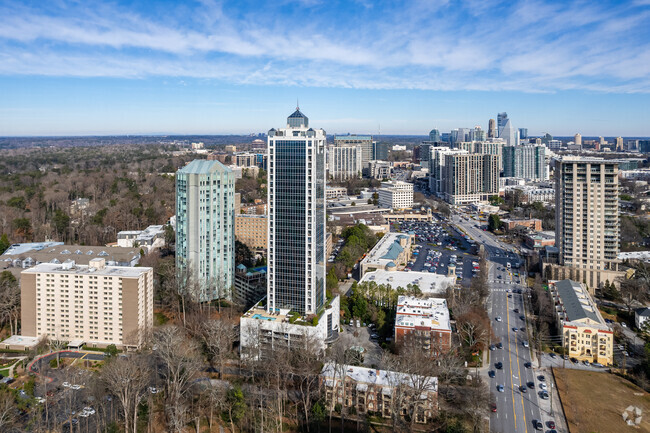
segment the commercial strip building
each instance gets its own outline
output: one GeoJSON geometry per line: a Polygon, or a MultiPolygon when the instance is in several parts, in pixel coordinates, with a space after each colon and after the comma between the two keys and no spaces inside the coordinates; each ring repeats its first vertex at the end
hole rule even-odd
{"type": "Polygon", "coordinates": [[[411,183],[400,181],[389,181],[387,182],[382,182],[381,186],[378,190],[378,197],[379,205],[384,208],[397,209],[410,209],[413,205],[413,184],[411,183]]]}
{"type": "Polygon", "coordinates": [[[235,226],[235,238],[249,247],[253,251],[266,251],[267,247],[268,221],[267,215],[240,214],[234,216],[235,226]]]}
{"type": "Polygon", "coordinates": [[[333,410],[336,405],[355,410],[358,415],[377,414],[384,418],[391,418],[397,411],[402,417],[407,416],[417,423],[425,424],[431,421],[438,415],[438,379],[434,377],[425,377],[390,371],[345,365],[338,365],[328,362],[324,366],[320,376],[320,381],[325,389],[325,401],[329,410],[333,410]]]}
{"type": "Polygon", "coordinates": [[[12,341],[16,342],[25,337],[24,342],[45,337],[68,342],[73,347],[84,345],[103,348],[111,344],[121,348],[140,348],[153,326],[153,269],[148,267],[134,267],[106,266],[104,258],[93,258],[88,265],[78,265],[72,260],[59,264],[43,263],[22,272],[20,284],[21,290],[21,336],[14,336],[12,341]]]}
{"type": "Polygon", "coordinates": [[[303,350],[308,347],[324,351],[328,344],[335,341],[338,337],[340,322],[340,299],[338,295],[322,306],[316,313],[306,317],[297,312],[293,312],[289,309],[280,309],[276,311],[269,311],[265,298],[250,309],[240,318],[240,354],[243,359],[266,359],[270,351],[282,349],[297,350],[303,350]]]}
{"type": "Polygon", "coordinates": [[[572,280],[549,281],[549,289],[554,305],[558,328],[562,336],[562,343],[566,355],[582,360],[608,365],[613,363],[613,331],[604,320],[591,296],[583,284],[572,280]]]}
{"type": "Polygon", "coordinates": [[[378,285],[389,285],[392,289],[396,290],[400,288],[406,289],[410,285],[416,285],[424,295],[444,294],[449,287],[453,287],[456,283],[456,276],[447,276],[435,273],[410,271],[408,272],[377,269],[372,272],[366,272],[358,283],[372,282],[378,285]]]}
{"type": "Polygon", "coordinates": [[[180,275],[191,279],[198,287],[197,299],[204,302],[221,298],[230,299],[234,278],[234,217],[235,195],[234,191],[235,177],[232,171],[217,161],[195,160],[176,172],[176,268],[180,275]]]}
{"type": "Polygon", "coordinates": [[[398,300],[395,323],[395,342],[398,346],[406,343],[408,339],[414,339],[415,344],[434,357],[451,350],[451,328],[449,311],[446,300],[442,298],[429,298],[425,299],[407,296],[399,296],[398,300]]]}
{"type": "Polygon", "coordinates": [[[409,260],[411,256],[411,246],[413,242],[413,236],[400,233],[386,233],[360,263],[360,277],[363,277],[365,273],[379,270],[396,271],[398,267],[406,264],[409,260]]]}

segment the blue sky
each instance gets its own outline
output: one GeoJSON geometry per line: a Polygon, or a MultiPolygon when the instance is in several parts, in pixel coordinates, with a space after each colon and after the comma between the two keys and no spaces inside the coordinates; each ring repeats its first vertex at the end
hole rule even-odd
{"type": "Polygon", "coordinates": [[[444,132],[457,127],[487,126],[488,119],[505,110],[516,127],[527,127],[531,134],[650,136],[650,0],[626,1],[440,0],[374,1],[366,0],[184,1],[122,1],[102,2],[57,0],[0,2],[0,135],[135,134],[141,133],[214,134],[260,132],[282,125],[298,99],[313,126],[336,132],[403,134],[425,134],[434,126],[444,132]]]}

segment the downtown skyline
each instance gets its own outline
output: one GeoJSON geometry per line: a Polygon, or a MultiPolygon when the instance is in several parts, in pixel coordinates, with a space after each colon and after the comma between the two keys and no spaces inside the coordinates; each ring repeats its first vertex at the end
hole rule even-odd
{"type": "Polygon", "coordinates": [[[650,30],[643,26],[650,14],[648,0],[590,3],[469,1],[457,2],[323,2],[316,0],[286,1],[264,6],[253,2],[115,2],[88,6],[64,0],[50,4],[0,2],[0,14],[6,24],[0,31],[0,93],[0,136],[41,135],[183,134],[241,134],[264,131],[297,100],[328,133],[340,132],[426,135],[433,127],[445,132],[455,128],[480,126],[486,131],[489,119],[506,110],[515,128],[526,127],[531,135],[569,136],[579,132],[584,136],[650,136],[646,120],[650,115],[650,30]]]}

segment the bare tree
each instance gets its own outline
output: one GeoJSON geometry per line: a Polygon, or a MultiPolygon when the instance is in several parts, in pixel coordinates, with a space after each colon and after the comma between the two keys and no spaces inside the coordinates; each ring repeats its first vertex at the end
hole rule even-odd
{"type": "Polygon", "coordinates": [[[101,375],[106,387],[112,395],[118,398],[122,407],[125,425],[125,432],[137,432],[137,406],[148,391],[148,387],[152,379],[152,372],[151,367],[144,355],[132,354],[127,357],[120,357],[109,360],[102,370],[101,375]]]}
{"type": "Polygon", "coordinates": [[[160,328],[154,333],[153,340],[156,357],[162,367],[160,373],[165,381],[167,403],[165,405],[168,426],[179,433],[184,427],[188,415],[187,404],[193,381],[201,369],[202,365],[196,342],[188,337],[185,331],[179,327],[170,325],[160,328]]]}
{"type": "Polygon", "coordinates": [[[0,430],[4,431],[8,431],[12,426],[16,420],[16,408],[14,399],[13,395],[9,392],[5,391],[0,391],[0,430]]]}
{"type": "Polygon", "coordinates": [[[225,362],[232,352],[233,345],[238,336],[234,324],[225,321],[213,319],[203,322],[202,331],[203,342],[211,362],[219,365],[219,377],[223,378],[225,362]]]}

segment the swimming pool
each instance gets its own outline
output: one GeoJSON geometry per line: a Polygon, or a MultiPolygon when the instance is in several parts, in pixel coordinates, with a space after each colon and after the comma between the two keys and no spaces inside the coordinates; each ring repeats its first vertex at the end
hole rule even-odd
{"type": "Polygon", "coordinates": [[[260,314],[255,314],[251,317],[254,319],[256,319],[272,321],[277,320],[275,319],[277,318],[264,316],[260,314]]]}

